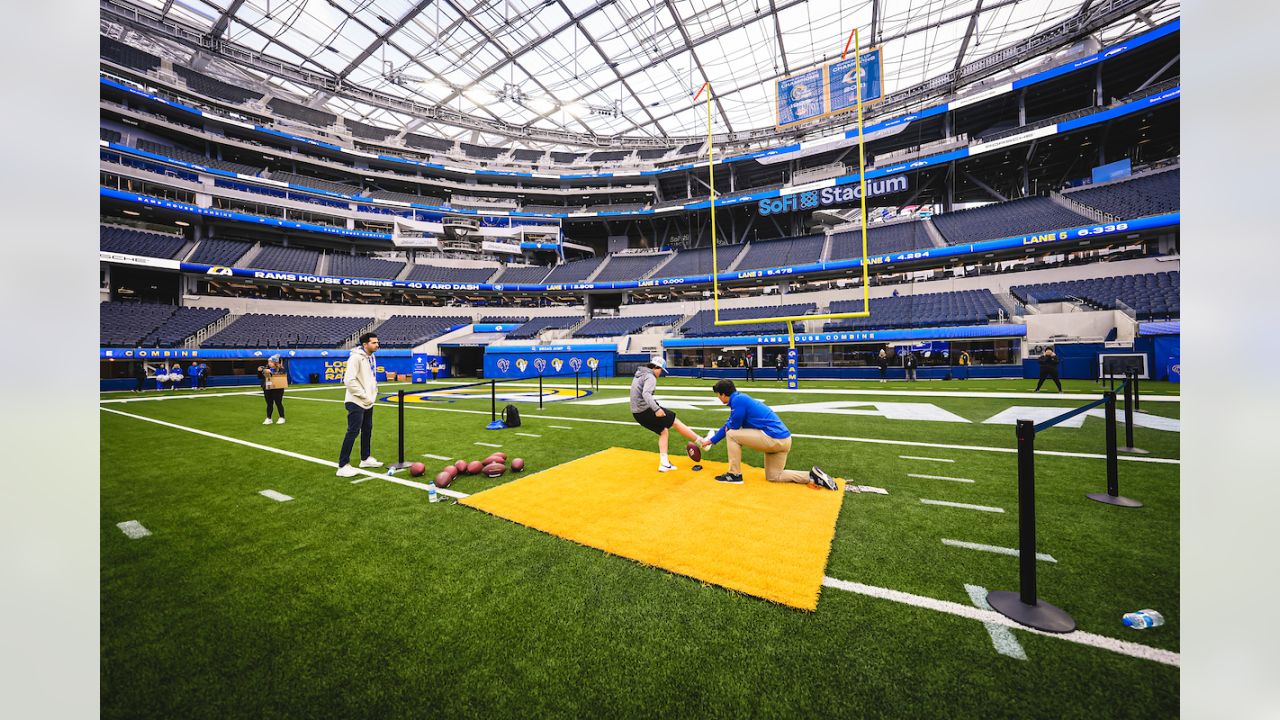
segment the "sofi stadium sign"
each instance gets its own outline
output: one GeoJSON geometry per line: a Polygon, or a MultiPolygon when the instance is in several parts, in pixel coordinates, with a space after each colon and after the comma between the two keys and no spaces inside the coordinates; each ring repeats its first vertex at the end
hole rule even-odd
{"type": "MultiPolygon", "coordinates": [[[[809,210],[852,202],[861,198],[861,186],[857,183],[848,184],[811,190],[780,197],[763,199],[758,202],[758,212],[762,216],[809,210]]],[[[902,175],[876,179],[866,182],[867,197],[889,195],[909,190],[908,178],[902,175]]]]}

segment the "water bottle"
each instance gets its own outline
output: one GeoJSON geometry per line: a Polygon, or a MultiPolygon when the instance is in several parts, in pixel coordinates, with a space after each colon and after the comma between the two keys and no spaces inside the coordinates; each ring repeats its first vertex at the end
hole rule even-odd
{"type": "Polygon", "coordinates": [[[435,503],[439,501],[439,497],[436,486],[433,480],[428,483],[428,488],[429,500],[431,503],[435,503]]]}
{"type": "Polygon", "coordinates": [[[1158,611],[1151,609],[1144,609],[1139,611],[1127,613],[1123,616],[1123,621],[1124,625],[1130,628],[1139,630],[1157,627],[1164,624],[1164,618],[1158,611]]]}

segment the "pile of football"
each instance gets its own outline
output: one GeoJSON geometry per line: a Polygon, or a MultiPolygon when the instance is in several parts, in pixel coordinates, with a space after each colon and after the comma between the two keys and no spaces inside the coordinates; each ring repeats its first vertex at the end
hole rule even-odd
{"type": "MultiPolygon", "coordinates": [[[[473,460],[469,462],[464,460],[457,460],[453,464],[445,466],[435,477],[434,482],[438,488],[446,488],[450,485],[461,475],[483,475],[490,478],[500,477],[508,471],[508,467],[513,472],[522,472],[525,468],[525,461],[521,458],[513,458],[508,465],[507,454],[503,452],[494,452],[482,460],[473,460]]],[[[410,469],[412,476],[422,476],[425,472],[425,465],[421,463],[413,463],[410,469]]]]}

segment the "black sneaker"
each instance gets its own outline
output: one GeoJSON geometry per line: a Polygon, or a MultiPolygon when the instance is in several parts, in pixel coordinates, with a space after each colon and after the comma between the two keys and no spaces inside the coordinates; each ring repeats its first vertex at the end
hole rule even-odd
{"type": "Polygon", "coordinates": [[[810,480],[815,484],[821,487],[832,490],[837,490],[838,487],[834,479],[832,478],[819,467],[813,466],[809,473],[810,480]]]}
{"type": "Polygon", "coordinates": [[[726,473],[716,476],[715,481],[728,484],[743,484],[743,478],[741,474],[735,474],[726,472],[726,473]]]}

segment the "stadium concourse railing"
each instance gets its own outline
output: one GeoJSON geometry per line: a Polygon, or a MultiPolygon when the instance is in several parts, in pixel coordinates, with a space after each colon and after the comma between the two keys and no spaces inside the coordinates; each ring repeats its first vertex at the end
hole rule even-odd
{"type": "Polygon", "coordinates": [[[1125,400],[1125,418],[1128,446],[1124,448],[1117,447],[1116,408],[1117,393],[1114,389],[1104,391],[1101,398],[1038,423],[1024,419],[1017,420],[1015,428],[1018,460],[1019,592],[993,591],[986,598],[993,609],[1021,624],[1047,632],[1062,633],[1072,632],[1076,627],[1074,619],[1064,610],[1039,599],[1037,595],[1037,567],[1035,488],[1035,440],[1037,434],[1100,406],[1105,407],[1105,431],[1107,491],[1102,493],[1087,493],[1086,498],[1122,508],[1142,508],[1143,502],[1119,495],[1118,456],[1119,451],[1139,453],[1147,452],[1133,447],[1134,409],[1136,405],[1136,373],[1130,369],[1121,387],[1125,400]]]}

